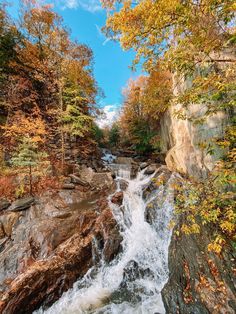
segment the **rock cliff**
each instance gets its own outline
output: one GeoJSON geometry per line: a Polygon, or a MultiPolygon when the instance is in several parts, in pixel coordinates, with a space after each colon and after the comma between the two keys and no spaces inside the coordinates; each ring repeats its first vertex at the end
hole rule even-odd
{"type": "Polygon", "coordinates": [[[187,109],[179,104],[177,105],[172,105],[164,115],[161,120],[161,135],[164,153],[166,151],[166,164],[170,170],[198,178],[205,178],[207,175],[214,167],[215,162],[222,156],[223,151],[214,144],[214,138],[223,137],[228,118],[224,112],[220,112],[208,117],[202,124],[195,124],[191,120],[192,118],[199,119],[203,117],[207,109],[206,106],[198,104],[192,105],[187,109]],[[176,117],[176,112],[181,111],[188,119],[180,119],[176,117]]]}
{"type": "MultiPolygon", "coordinates": [[[[160,136],[162,140],[162,148],[164,153],[166,153],[166,164],[170,170],[179,172],[197,178],[206,178],[208,173],[213,169],[216,161],[222,156],[223,152],[219,147],[214,144],[214,139],[223,138],[225,134],[225,129],[229,122],[229,113],[219,111],[207,116],[206,113],[208,109],[206,103],[198,104],[193,103],[187,107],[181,104],[174,104],[170,106],[161,119],[160,124],[160,136]],[[180,113],[182,118],[176,115],[180,113]],[[196,123],[196,121],[201,122],[202,123],[196,123]]],[[[214,60],[222,60],[218,65],[219,68],[223,68],[228,64],[227,60],[236,61],[236,53],[227,47],[223,51],[216,53],[212,53],[211,58],[214,60]]],[[[186,79],[182,79],[173,74],[173,90],[174,96],[179,96],[186,90],[192,86],[192,81],[190,78],[186,79]]]]}

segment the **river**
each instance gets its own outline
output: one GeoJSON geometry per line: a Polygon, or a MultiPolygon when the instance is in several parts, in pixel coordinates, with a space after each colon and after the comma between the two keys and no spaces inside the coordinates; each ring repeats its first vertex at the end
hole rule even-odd
{"type": "Polygon", "coordinates": [[[41,314],[78,314],[82,313],[111,314],[163,314],[165,311],[161,295],[161,291],[168,279],[168,249],[170,242],[172,232],[169,225],[173,215],[173,203],[174,193],[171,187],[172,182],[176,178],[173,173],[165,185],[161,185],[145,197],[143,192],[151,182],[155,181],[155,173],[149,176],[144,174],[145,170],[139,171],[135,179],[130,179],[130,165],[111,164],[110,166],[116,173],[117,191],[120,191],[120,181],[126,182],[127,187],[124,193],[123,202],[122,206],[115,205],[110,201],[112,194],[109,198],[109,203],[119,227],[123,238],[121,253],[109,264],[104,261],[102,253],[96,245],[96,239],[94,239],[94,251],[99,260],[87,273],[84,277],[75,283],[72,289],[65,293],[53,306],[46,310],[41,309],[34,313],[41,314]],[[151,221],[147,222],[146,213],[151,207],[152,213],[152,217],[151,221]]]}

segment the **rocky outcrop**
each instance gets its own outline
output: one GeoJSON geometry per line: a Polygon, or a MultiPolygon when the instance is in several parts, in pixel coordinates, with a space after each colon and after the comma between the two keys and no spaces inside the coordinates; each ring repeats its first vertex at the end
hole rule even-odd
{"type": "MultiPolygon", "coordinates": [[[[31,254],[28,258],[28,260],[21,272],[14,279],[8,280],[5,292],[1,294],[0,312],[5,314],[16,313],[30,313],[42,305],[46,306],[50,305],[58,299],[64,291],[68,290],[79,277],[83,276],[88,269],[94,264],[93,253],[93,238],[98,237],[102,243],[102,247],[105,256],[105,260],[110,261],[118,251],[122,238],[117,236],[115,221],[109,209],[105,206],[101,211],[99,215],[94,212],[88,212],[80,217],[80,222],[75,233],[65,241],[58,245],[54,252],[46,258],[37,259],[36,255],[31,254]]],[[[32,250],[37,251],[37,245],[31,241],[32,250]]]]}
{"type": "MultiPolygon", "coordinates": [[[[170,272],[169,279],[162,292],[163,299],[167,314],[171,314],[175,313],[186,314],[192,313],[197,314],[232,314],[236,312],[236,290],[235,261],[236,255],[232,248],[226,247],[223,253],[219,256],[207,251],[207,246],[212,239],[213,230],[206,226],[203,226],[200,234],[194,234],[186,235],[180,232],[176,234],[175,231],[179,231],[179,223],[174,231],[169,250],[169,270],[170,272]]],[[[180,216],[180,222],[185,221],[186,217],[180,216]]]]}
{"type": "Polygon", "coordinates": [[[151,165],[150,165],[145,169],[144,174],[147,175],[151,175],[156,171],[157,167],[157,165],[153,164],[151,165]]]}
{"type": "MultiPolygon", "coordinates": [[[[193,103],[187,107],[181,104],[173,104],[163,116],[160,121],[162,142],[163,150],[166,154],[166,163],[170,170],[179,172],[197,178],[206,178],[208,173],[214,168],[216,161],[220,159],[224,151],[214,143],[214,139],[220,138],[224,138],[226,127],[229,123],[229,114],[224,111],[216,111],[210,114],[206,103],[197,104],[193,103]]],[[[219,69],[229,65],[228,60],[230,60],[230,66],[232,65],[232,60],[236,61],[236,55],[234,49],[223,47],[222,51],[211,53],[210,60],[222,60],[216,65],[219,69]]],[[[179,96],[187,89],[192,87],[192,78],[184,79],[173,75],[174,96],[179,96]]],[[[215,109],[217,110],[217,104],[215,109]]]]}
{"type": "Polygon", "coordinates": [[[24,198],[17,200],[14,202],[12,204],[9,208],[8,210],[11,211],[15,212],[22,211],[26,210],[27,209],[33,204],[34,204],[35,200],[34,197],[28,197],[24,198]]]}
{"type": "Polygon", "coordinates": [[[167,153],[165,161],[168,167],[171,171],[175,171],[192,176],[196,178],[206,177],[209,171],[213,169],[216,161],[222,156],[223,150],[214,144],[213,138],[223,137],[227,121],[227,117],[225,113],[219,112],[207,118],[203,124],[195,124],[191,119],[201,119],[205,114],[207,109],[205,105],[196,104],[192,105],[187,109],[179,104],[177,105],[172,105],[169,109],[163,116],[161,120],[161,135],[163,146],[163,150],[167,153]],[[186,115],[187,119],[181,119],[176,117],[176,111],[181,111],[183,115],[186,115]]]}
{"type": "Polygon", "coordinates": [[[102,252],[105,261],[109,263],[119,251],[122,239],[115,221],[106,201],[108,194],[114,190],[114,182],[109,173],[96,173],[92,172],[91,181],[84,187],[78,182],[72,183],[68,182],[64,184],[74,184],[74,190],[66,189],[45,192],[43,196],[33,199],[29,198],[16,201],[7,210],[0,212],[0,312],[5,314],[22,313],[30,313],[42,305],[46,306],[50,305],[58,299],[62,293],[72,287],[73,283],[80,277],[96,262],[94,241],[99,242],[99,248],[102,252]]]}

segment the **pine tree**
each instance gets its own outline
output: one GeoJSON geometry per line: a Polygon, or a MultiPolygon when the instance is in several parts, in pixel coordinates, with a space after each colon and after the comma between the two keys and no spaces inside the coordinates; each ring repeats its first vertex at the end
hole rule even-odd
{"type": "Polygon", "coordinates": [[[19,145],[17,151],[11,160],[12,164],[17,167],[28,168],[30,193],[32,196],[33,192],[33,179],[32,181],[33,169],[38,165],[39,165],[43,158],[47,157],[46,153],[38,151],[38,146],[36,143],[32,141],[32,139],[28,137],[24,137],[22,141],[19,145]]]}

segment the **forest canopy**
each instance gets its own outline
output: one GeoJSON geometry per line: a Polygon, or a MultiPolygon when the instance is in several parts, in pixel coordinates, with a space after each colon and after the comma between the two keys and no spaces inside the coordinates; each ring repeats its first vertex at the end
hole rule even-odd
{"type": "Polygon", "coordinates": [[[30,152],[30,142],[32,146],[32,152],[36,150],[46,154],[53,164],[60,163],[60,167],[64,167],[66,152],[66,147],[71,140],[77,142],[81,156],[86,156],[96,145],[93,135],[95,120],[98,113],[97,104],[98,97],[102,94],[93,75],[93,52],[88,46],[71,39],[70,32],[64,24],[62,17],[57,14],[50,5],[35,5],[34,1],[21,1],[19,19],[13,19],[8,15],[7,4],[0,4],[0,102],[1,163],[6,166],[14,166],[12,160],[26,150],[30,152]]]}

